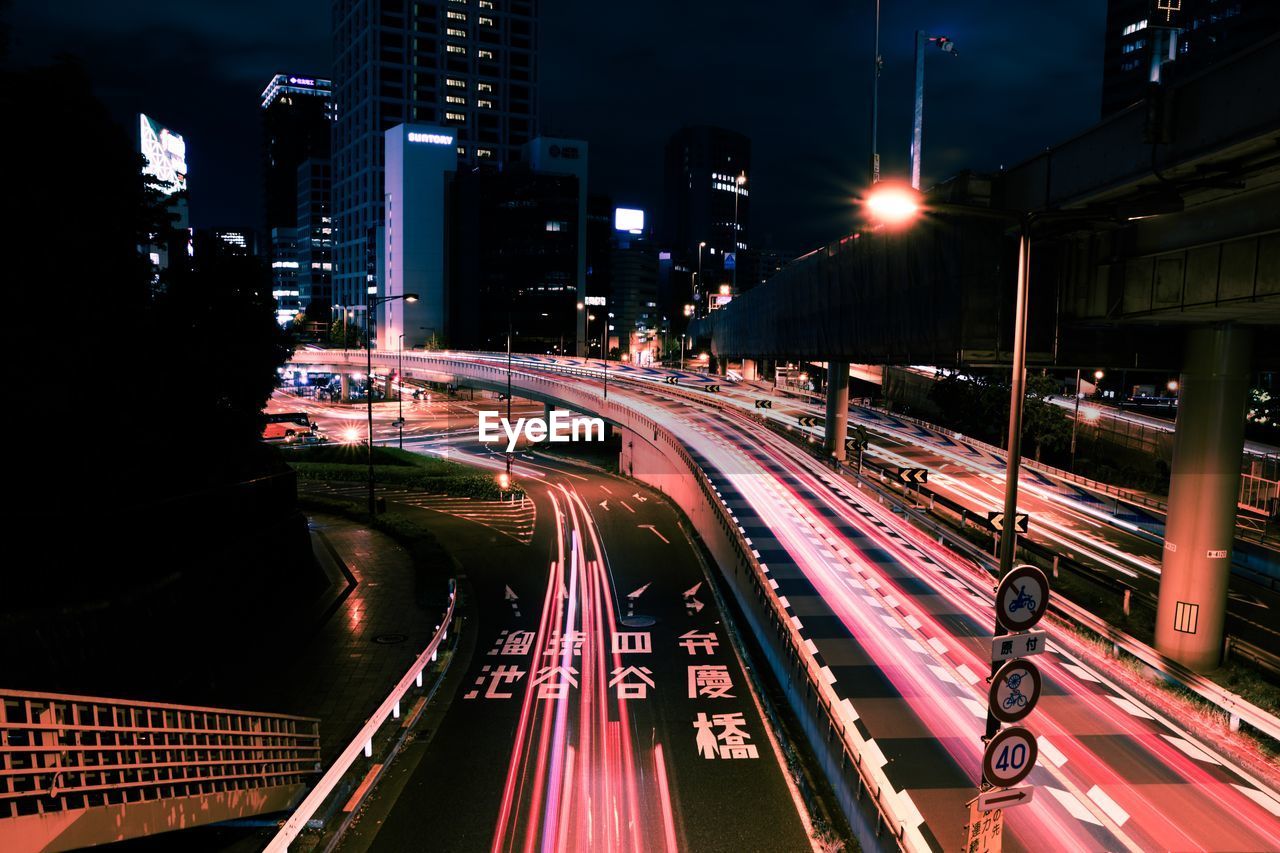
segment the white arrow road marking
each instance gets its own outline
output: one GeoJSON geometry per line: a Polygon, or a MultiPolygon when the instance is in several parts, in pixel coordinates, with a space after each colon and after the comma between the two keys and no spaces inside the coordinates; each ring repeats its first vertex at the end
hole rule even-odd
{"type": "Polygon", "coordinates": [[[703,582],[698,582],[697,584],[688,590],[683,593],[683,596],[687,598],[696,595],[700,588],[703,582]]]}
{"type": "Polygon", "coordinates": [[[655,526],[651,524],[647,524],[643,525],[638,525],[639,528],[644,529],[648,529],[665,543],[669,544],[669,540],[664,535],[657,531],[655,526]]]}
{"type": "Polygon", "coordinates": [[[518,596],[509,585],[504,587],[504,599],[510,603],[513,613],[517,618],[521,616],[518,601],[518,596]]]}
{"type": "Polygon", "coordinates": [[[642,503],[647,501],[647,497],[642,496],[640,493],[636,492],[637,493],[633,493],[633,497],[637,500],[642,503]]]}
{"type": "Polygon", "coordinates": [[[652,583],[650,582],[635,590],[627,595],[627,598],[632,600],[636,599],[646,591],[652,583]]]}
{"type": "Polygon", "coordinates": [[[686,600],[685,605],[690,615],[700,612],[705,606],[703,603],[695,598],[686,600]]]}
{"type": "Polygon", "coordinates": [[[605,511],[609,511],[608,500],[605,500],[600,502],[599,506],[605,511]]]}

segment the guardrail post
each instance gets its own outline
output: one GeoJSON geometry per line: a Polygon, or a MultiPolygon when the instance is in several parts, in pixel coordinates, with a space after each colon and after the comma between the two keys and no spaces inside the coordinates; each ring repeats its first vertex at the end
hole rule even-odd
{"type": "MultiPolygon", "coordinates": [[[[417,687],[422,689],[423,683],[423,669],[419,669],[416,674],[415,681],[417,687]]],[[[435,653],[433,651],[433,662],[435,658],[435,653]]]]}
{"type": "Polygon", "coordinates": [[[1052,563],[1052,573],[1054,578],[1059,577],[1059,561],[1060,555],[1054,553],[1052,563]]]}
{"type": "MultiPolygon", "coordinates": [[[[1130,615],[1130,610],[1132,590],[1126,587],[1124,590],[1123,601],[1123,612],[1126,616],[1130,615]]],[[[1055,559],[1055,565],[1056,563],[1056,557],[1055,559]]]]}
{"type": "Polygon", "coordinates": [[[1232,712],[1229,716],[1229,730],[1232,732],[1237,732],[1240,730],[1241,720],[1240,715],[1232,712]]]}
{"type": "Polygon", "coordinates": [[[364,754],[366,758],[371,758],[373,753],[373,746],[372,739],[370,739],[365,742],[364,750],[364,754]]]}
{"type": "Polygon", "coordinates": [[[401,701],[397,700],[393,707],[392,715],[394,719],[400,719],[401,709],[400,702],[401,701]]]}

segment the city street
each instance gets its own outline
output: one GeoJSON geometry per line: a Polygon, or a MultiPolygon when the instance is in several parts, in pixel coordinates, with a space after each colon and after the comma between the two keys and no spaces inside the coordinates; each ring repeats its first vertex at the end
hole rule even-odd
{"type": "MultiPolygon", "coordinates": [[[[747,850],[767,836],[772,850],[806,850],[809,845],[772,738],[699,563],[674,514],[659,494],[591,469],[520,457],[514,473],[528,483],[538,522],[524,559],[493,564],[466,577],[477,619],[463,630],[475,632],[475,651],[466,672],[441,719],[427,716],[416,733],[417,742],[375,792],[343,846],[345,850],[415,851],[426,836],[439,851],[484,849],[747,850]]],[[[388,499],[416,506],[415,497],[388,492],[388,499]]]]}

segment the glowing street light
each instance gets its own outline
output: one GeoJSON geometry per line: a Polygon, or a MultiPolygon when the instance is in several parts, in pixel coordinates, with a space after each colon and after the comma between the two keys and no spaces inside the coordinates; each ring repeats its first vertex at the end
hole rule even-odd
{"type": "Polygon", "coordinates": [[[921,210],[920,194],[913,189],[897,184],[882,182],[873,187],[863,201],[863,206],[870,218],[883,224],[891,226],[905,224],[915,219],[921,210]]]}

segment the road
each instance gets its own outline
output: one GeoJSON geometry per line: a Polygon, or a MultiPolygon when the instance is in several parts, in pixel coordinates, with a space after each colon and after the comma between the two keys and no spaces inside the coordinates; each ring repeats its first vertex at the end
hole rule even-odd
{"type": "MultiPolygon", "coordinates": [[[[824,665],[849,721],[869,740],[868,755],[882,766],[915,847],[956,849],[979,772],[985,696],[982,674],[989,665],[992,605],[989,579],[786,440],[759,426],[737,407],[701,405],[722,395],[669,388],[656,370],[646,383],[610,379],[609,396],[661,423],[674,434],[718,490],[820,664],[824,665]]],[[[1028,724],[1037,734],[1042,757],[1030,780],[1041,791],[1032,803],[1008,811],[1004,843],[1011,849],[1150,850],[1280,850],[1280,803],[1273,778],[1257,780],[1199,736],[1195,721],[1168,721],[1142,703],[1143,684],[1114,682],[1104,669],[1071,652],[1070,638],[1051,632],[1049,653],[1041,655],[1046,694],[1028,724]]],[[[567,376],[574,388],[599,388],[594,369],[540,358],[517,367],[516,384],[529,372],[567,376]]],[[[460,366],[498,357],[449,354],[460,366]]],[[[702,387],[715,381],[691,376],[689,384],[702,387]]]]}
{"type": "MultiPolygon", "coordinates": [[[[747,849],[808,850],[810,845],[776,750],[692,547],[660,495],[604,473],[519,456],[513,473],[529,487],[535,528],[527,539],[504,513],[470,519],[521,543],[519,560],[508,548],[489,570],[466,578],[476,613],[474,655],[443,718],[422,723],[425,748],[407,757],[400,776],[380,786],[344,845],[344,850],[415,851],[430,837],[432,850],[743,850],[747,849]]],[[[476,464],[499,466],[502,460],[473,445],[451,441],[451,453],[467,453],[476,464]]],[[[452,508],[423,507],[421,495],[388,491],[387,499],[434,513],[456,514],[452,508]]],[[[432,441],[419,439],[414,446],[427,450],[432,441]]]]}

